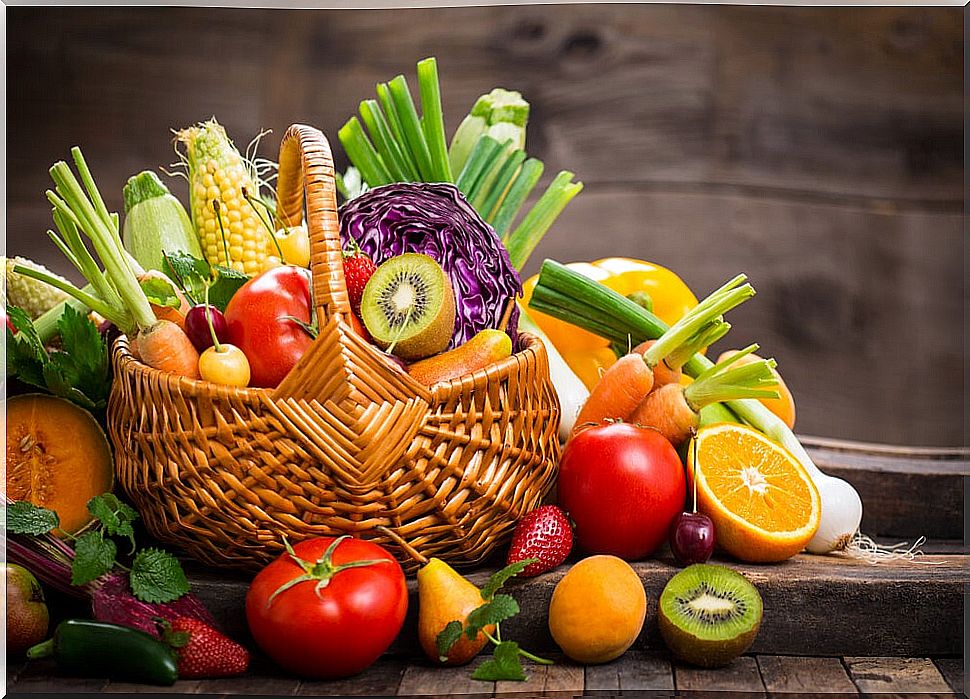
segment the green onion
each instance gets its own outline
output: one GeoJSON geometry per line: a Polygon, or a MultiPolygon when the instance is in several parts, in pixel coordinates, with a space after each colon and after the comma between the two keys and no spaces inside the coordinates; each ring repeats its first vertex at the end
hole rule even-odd
{"type": "Polygon", "coordinates": [[[351,117],[348,121],[338,132],[338,137],[352,163],[360,172],[363,179],[372,187],[392,183],[393,179],[379,155],[365,134],[363,128],[356,117],[351,117]]]}
{"type": "Polygon", "coordinates": [[[428,146],[414,104],[406,79],[403,75],[398,75],[388,83],[391,99],[403,132],[404,140],[417,165],[417,170],[424,182],[434,181],[435,171],[428,146]]]}
{"type": "Polygon", "coordinates": [[[526,153],[521,150],[514,150],[501,165],[486,192],[484,187],[481,194],[483,194],[477,202],[473,202],[473,206],[482,214],[486,221],[491,222],[498,205],[506,195],[510,186],[526,157],[526,153]]]}
{"type": "Polygon", "coordinates": [[[752,363],[734,367],[736,361],[758,349],[758,344],[753,344],[748,347],[699,374],[693,382],[684,389],[684,398],[694,412],[699,412],[704,406],[729,400],[779,398],[779,392],[765,389],[778,385],[777,380],[772,371],[777,364],[773,359],[756,361],[752,363]]]}
{"type": "Polygon", "coordinates": [[[482,135],[477,143],[455,183],[458,188],[466,197],[470,201],[474,198],[477,192],[477,188],[495,157],[502,150],[503,145],[486,135],[482,135]]]}
{"type": "Polygon", "coordinates": [[[583,188],[583,183],[572,183],[573,173],[563,170],[556,177],[539,200],[505,241],[514,267],[520,271],[533,251],[552,224],[565,207],[583,188]]]}
{"type": "Polygon", "coordinates": [[[507,194],[501,202],[491,222],[496,233],[507,243],[505,235],[525,201],[540,179],[544,169],[544,163],[534,158],[529,158],[523,164],[507,194]]]}
{"type": "Polygon", "coordinates": [[[436,59],[432,57],[418,62],[417,71],[422,111],[422,125],[430,153],[432,167],[438,180],[442,182],[452,182],[453,178],[447,151],[436,59]]]}
{"type": "Polygon", "coordinates": [[[408,163],[408,171],[415,174],[414,181],[421,181],[416,162],[407,146],[402,125],[398,117],[390,91],[386,83],[378,83],[376,87],[377,96],[388,124],[400,151],[403,157],[408,163]]]}
{"type": "Polygon", "coordinates": [[[413,181],[419,178],[417,173],[412,170],[410,161],[405,158],[393,136],[381,110],[376,100],[365,100],[360,103],[359,111],[368,132],[381,158],[394,181],[413,181]]]}

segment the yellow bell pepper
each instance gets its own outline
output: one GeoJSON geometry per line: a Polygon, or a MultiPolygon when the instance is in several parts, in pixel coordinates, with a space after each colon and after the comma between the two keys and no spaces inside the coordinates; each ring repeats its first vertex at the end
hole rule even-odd
{"type": "MultiPolygon", "coordinates": [[[[649,262],[627,258],[612,257],[590,262],[569,263],[568,267],[625,296],[636,291],[647,292],[653,303],[653,313],[671,326],[699,302],[686,284],[671,270],[649,262]]],[[[603,372],[616,361],[617,357],[606,340],[592,333],[537,311],[529,310],[530,315],[559,351],[566,362],[590,390],[595,386],[603,372]]],[[[527,305],[538,280],[538,274],[523,283],[523,302],[527,305]]]]}

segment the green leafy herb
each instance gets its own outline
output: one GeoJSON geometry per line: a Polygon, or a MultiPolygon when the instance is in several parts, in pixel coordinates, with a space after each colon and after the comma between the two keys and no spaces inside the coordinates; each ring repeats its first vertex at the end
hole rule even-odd
{"type": "Polygon", "coordinates": [[[489,681],[502,680],[524,681],[526,677],[519,657],[523,656],[541,664],[552,664],[549,660],[541,658],[519,648],[518,644],[508,641],[500,641],[499,624],[517,614],[521,610],[516,600],[508,594],[496,594],[508,580],[517,575],[538,559],[528,559],[509,565],[493,574],[480,591],[485,603],[469,613],[463,626],[459,621],[450,621],[435,639],[440,662],[445,662],[449,651],[463,634],[469,639],[473,639],[481,632],[495,645],[493,658],[479,666],[472,675],[473,679],[489,681]],[[495,638],[485,628],[495,625],[495,638]]]}
{"type": "Polygon", "coordinates": [[[171,282],[161,278],[155,277],[142,280],[139,284],[146,297],[151,304],[162,307],[175,308],[180,308],[181,302],[171,282]]]}
{"type": "Polygon", "coordinates": [[[37,506],[27,501],[16,501],[6,507],[6,527],[9,532],[14,534],[35,535],[44,534],[58,527],[60,523],[57,513],[51,510],[37,506]]]}
{"type": "Polygon", "coordinates": [[[189,583],[177,559],[168,552],[153,548],[148,548],[140,551],[134,558],[129,576],[132,590],[138,599],[151,603],[163,603],[173,601],[189,591],[189,583]]]}
{"type": "Polygon", "coordinates": [[[75,542],[75,557],[71,565],[73,585],[83,585],[100,577],[112,569],[116,560],[117,548],[113,540],[104,538],[103,533],[99,530],[85,532],[75,542]]]}
{"type": "Polygon", "coordinates": [[[456,620],[449,622],[436,638],[436,643],[440,662],[447,662],[447,653],[460,638],[463,632],[462,623],[456,620]]]}
{"type": "Polygon", "coordinates": [[[491,659],[484,662],[476,668],[472,675],[472,679],[486,681],[500,681],[504,680],[517,681],[523,681],[527,679],[519,658],[521,650],[515,641],[503,641],[496,645],[491,659]]]}
{"type": "Polygon", "coordinates": [[[89,410],[100,410],[106,407],[111,381],[110,369],[107,346],[94,324],[81,312],[66,304],[57,325],[63,349],[47,349],[42,343],[30,318],[23,310],[13,306],[7,306],[8,317],[19,332],[15,335],[7,328],[7,349],[8,373],[15,375],[22,381],[69,400],[89,410]]]}
{"type": "Polygon", "coordinates": [[[138,517],[138,513],[130,506],[122,502],[113,493],[105,493],[91,499],[87,504],[87,509],[102,525],[108,534],[114,536],[123,536],[128,538],[134,549],[134,531],[131,523],[138,517]]]}
{"type": "Polygon", "coordinates": [[[181,251],[165,254],[165,272],[179,287],[193,303],[201,303],[205,295],[206,287],[209,287],[209,303],[223,311],[237,290],[249,280],[249,276],[239,271],[220,265],[211,265],[206,261],[181,251]]]}

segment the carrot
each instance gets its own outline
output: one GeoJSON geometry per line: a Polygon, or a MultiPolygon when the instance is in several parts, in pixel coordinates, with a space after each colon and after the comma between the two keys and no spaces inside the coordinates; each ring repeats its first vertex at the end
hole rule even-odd
{"type": "Polygon", "coordinates": [[[132,345],[141,361],[151,367],[191,378],[200,378],[199,367],[199,354],[184,331],[174,322],[167,320],[159,320],[150,327],[139,330],[132,341],[132,345]]]}
{"type": "Polygon", "coordinates": [[[630,353],[621,358],[607,369],[586,400],[575,421],[574,434],[585,426],[601,423],[605,419],[616,419],[625,420],[650,392],[653,386],[654,374],[641,355],[636,353],[630,353]]]}
{"type": "MultiPolygon", "coordinates": [[[[654,365],[654,390],[667,384],[680,383],[682,376],[682,366],[695,354],[702,351],[724,336],[730,329],[730,324],[716,317],[701,328],[693,335],[674,348],[654,365]]],[[[641,354],[646,358],[650,356],[659,340],[647,340],[636,347],[633,351],[641,354]]]]}
{"type": "Polygon", "coordinates": [[[758,345],[751,346],[720,362],[698,376],[696,380],[687,387],[671,383],[651,392],[630,415],[629,422],[657,429],[676,447],[684,443],[698,427],[700,410],[707,405],[729,400],[772,398],[777,397],[779,393],[765,388],[778,385],[772,370],[776,364],[773,359],[756,361],[738,366],[732,366],[756,350],[758,345]]]}
{"type": "MultiPolygon", "coordinates": [[[[682,372],[679,366],[673,366],[669,364],[668,358],[664,358],[657,365],[653,367],[653,391],[664,385],[674,383],[679,383],[682,372]]],[[[646,354],[648,350],[656,344],[657,340],[649,340],[642,343],[633,349],[633,352],[642,356],[646,354]]]]}

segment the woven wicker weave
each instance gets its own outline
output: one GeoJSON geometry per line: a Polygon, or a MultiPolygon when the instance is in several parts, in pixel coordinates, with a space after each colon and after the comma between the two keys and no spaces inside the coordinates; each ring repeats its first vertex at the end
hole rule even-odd
{"type": "Polygon", "coordinates": [[[255,569],[283,551],[282,536],[297,541],[311,536],[351,534],[377,541],[394,552],[410,572],[422,558],[435,556],[459,565],[480,561],[508,539],[516,520],[539,503],[554,482],[558,457],[559,404],[550,381],[544,345],[532,336],[522,335],[523,350],[500,363],[430,390],[386,363],[379,352],[353,332],[348,323],[349,305],[343,276],[332,161],[327,140],[314,128],[294,124],[287,130],[280,148],[278,206],[288,221],[302,220],[305,206],[312,251],[313,286],[320,332],[311,348],[277,389],[237,389],[158,372],[133,359],[124,337],[116,343],[113,354],[114,380],[107,417],[120,482],[154,536],[213,566],[255,569]]]}

